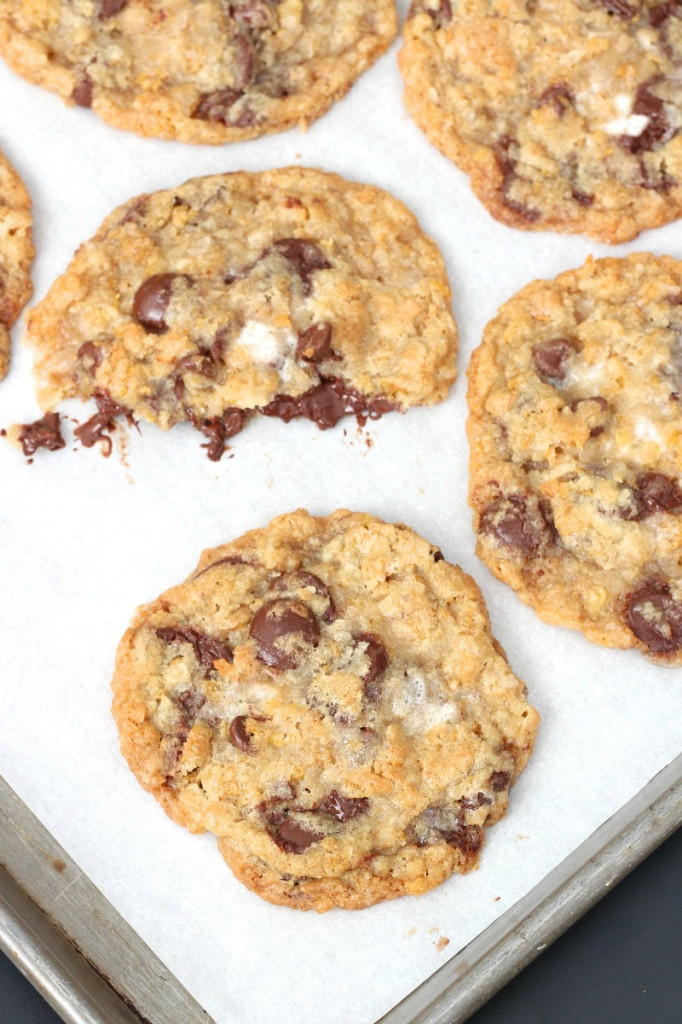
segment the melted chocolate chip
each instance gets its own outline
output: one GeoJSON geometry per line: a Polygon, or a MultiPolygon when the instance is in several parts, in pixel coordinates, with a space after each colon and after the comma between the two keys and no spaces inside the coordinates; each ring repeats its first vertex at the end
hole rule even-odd
{"type": "Polygon", "coordinates": [[[94,446],[99,441],[103,442],[102,452],[106,458],[112,453],[112,439],[106,435],[105,431],[115,429],[117,416],[125,415],[130,424],[134,423],[134,419],[130,410],[114,400],[105,389],[96,389],[93,393],[97,406],[98,411],[84,423],[74,430],[75,435],[84,447],[89,448],[94,446]]]}
{"type": "Polygon", "coordinates": [[[498,141],[495,147],[495,155],[502,175],[501,192],[502,201],[507,208],[521,217],[529,223],[533,223],[539,220],[541,216],[541,212],[526,206],[509,195],[510,190],[517,175],[517,161],[510,154],[515,142],[508,136],[502,136],[498,141]]]}
{"type": "Polygon", "coordinates": [[[552,380],[563,381],[566,375],[568,358],[574,353],[573,347],[567,339],[559,337],[545,341],[533,348],[533,360],[537,371],[542,377],[552,380]]]}
{"type": "Polygon", "coordinates": [[[120,12],[128,4],[128,0],[99,0],[99,18],[103,20],[108,18],[120,12]]]}
{"type": "Polygon", "coordinates": [[[156,335],[164,334],[168,329],[165,317],[171,297],[173,283],[176,278],[184,276],[173,273],[162,273],[150,277],[138,288],[133,301],[133,315],[137,322],[149,333],[156,335]]]}
{"type": "Polygon", "coordinates": [[[309,295],[312,290],[312,274],[319,270],[328,269],[332,266],[326,259],[316,244],[309,240],[296,238],[287,238],[275,240],[270,248],[278,252],[290,262],[301,280],[303,295],[309,295]]]}
{"type": "Polygon", "coordinates": [[[638,513],[630,518],[641,520],[654,514],[663,512],[672,513],[682,511],[682,494],[676,482],[666,475],[656,472],[639,475],[637,479],[636,504],[638,513]]]}
{"type": "Polygon", "coordinates": [[[77,353],[77,357],[82,364],[85,371],[93,377],[96,369],[101,365],[103,358],[101,349],[92,342],[88,341],[81,345],[77,353]]]}
{"type": "Polygon", "coordinates": [[[656,28],[660,28],[671,17],[677,16],[682,18],[682,0],[667,0],[669,1],[657,5],[649,9],[649,14],[650,24],[656,28]]]}
{"type": "Polygon", "coordinates": [[[648,118],[648,123],[642,132],[636,136],[625,135],[619,138],[619,143],[623,149],[632,154],[636,154],[653,150],[662,143],[667,141],[674,134],[674,130],[667,119],[664,102],[650,91],[650,87],[655,84],[655,80],[640,84],[637,90],[632,112],[636,115],[641,115],[648,118]]]}
{"type": "Polygon", "coordinates": [[[334,427],[343,416],[350,414],[377,419],[387,412],[391,411],[397,407],[385,399],[367,397],[338,378],[323,378],[322,383],[298,396],[279,395],[268,404],[259,410],[264,415],[278,417],[287,423],[292,419],[299,416],[305,417],[316,423],[321,430],[334,427]]]}
{"type": "Polygon", "coordinates": [[[536,509],[527,497],[521,494],[514,494],[507,496],[502,496],[489,504],[480,516],[480,532],[495,536],[505,546],[527,558],[535,555],[553,539],[553,529],[547,519],[546,513],[538,504],[536,509]]]}
{"type": "Polygon", "coordinates": [[[199,712],[206,702],[206,696],[198,691],[190,689],[179,694],[178,698],[178,702],[183,708],[186,714],[190,720],[195,720],[199,712]]]}
{"type": "Polygon", "coordinates": [[[313,589],[315,593],[327,601],[327,607],[321,616],[323,622],[330,623],[336,620],[336,610],[334,602],[328,587],[314,574],[301,570],[297,570],[282,575],[275,579],[269,588],[281,594],[287,593],[294,597],[301,589],[309,587],[313,589]]]}
{"type": "Polygon", "coordinates": [[[162,627],[155,630],[157,636],[166,643],[171,644],[187,643],[192,646],[197,660],[207,675],[213,669],[215,660],[223,659],[229,662],[233,662],[233,653],[231,647],[226,643],[218,638],[209,636],[191,627],[162,627]]]}
{"type": "Polygon", "coordinates": [[[255,642],[258,658],[272,669],[281,670],[296,668],[300,661],[310,650],[318,645],[320,632],[317,620],[310,608],[301,601],[277,599],[264,604],[254,616],[249,629],[250,636],[255,642]]]}
{"type": "Polygon", "coordinates": [[[483,828],[476,825],[465,825],[461,823],[457,823],[453,828],[441,832],[443,838],[448,845],[458,849],[465,855],[475,854],[481,848],[483,841],[483,828]]]}
{"type": "Polygon", "coordinates": [[[331,347],[332,327],[330,323],[325,321],[315,324],[298,334],[298,343],[296,353],[298,357],[306,361],[316,363],[331,359],[336,360],[342,358],[335,354],[331,347]]]}
{"type": "Polygon", "coordinates": [[[551,103],[558,117],[563,117],[568,107],[573,105],[574,98],[572,92],[566,83],[558,83],[551,86],[542,93],[538,101],[539,105],[543,105],[551,103]]]}
{"type": "Polygon", "coordinates": [[[60,418],[58,412],[52,412],[30,424],[22,425],[18,434],[18,438],[25,456],[30,457],[41,447],[51,451],[58,450],[65,447],[65,442],[61,434],[59,423],[60,418]]]}
{"type": "Polygon", "coordinates": [[[361,634],[354,637],[356,643],[366,644],[365,653],[369,661],[369,666],[363,677],[363,688],[366,699],[372,703],[376,703],[380,699],[382,691],[382,678],[388,666],[388,655],[382,642],[374,634],[361,634]]]}
{"type": "Polygon", "coordinates": [[[490,786],[494,792],[499,792],[503,791],[508,787],[511,777],[510,772],[504,771],[496,771],[491,774],[490,779],[490,786]]]}
{"type": "Polygon", "coordinates": [[[475,795],[470,797],[466,796],[462,797],[459,802],[461,810],[468,811],[475,810],[484,805],[488,805],[492,803],[491,798],[479,791],[475,795]]]}
{"type": "Polygon", "coordinates": [[[93,82],[85,71],[82,76],[75,85],[72,92],[71,97],[75,104],[84,108],[89,108],[92,106],[93,92],[93,82]]]}
{"type": "Polygon", "coordinates": [[[202,94],[201,98],[191,115],[192,118],[225,125],[232,124],[229,117],[230,110],[243,94],[233,88],[224,88],[208,93],[202,94]]]}
{"type": "Polygon", "coordinates": [[[659,579],[652,579],[625,597],[625,620],[627,625],[638,639],[653,653],[664,654],[675,652],[682,647],[682,605],[672,596],[669,584],[659,579]]]}
{"type": "Polygon", "coordinates": [[[585,207],[590,207],[594,201],[594,197],[582,192],[573,186],[571,194],[574,200],[581,205],[585,207]]]}
{"type": "Polygon", "coordinates": [[[191,424],[208,438],[208,442],[201,446],[207,450],[208,458],[212,461],[219,461],[227,448],[226,442],[242,430],[246,422],[248,411],[229,407],[222,415],[205,420],[199,420],[192,414],[188,414],[191,424]]]}
{"type": "Polygon", "coordinates": [[[434,562],[444,561],[444,556],[440,550],[441,549],[437,549],[431,554],[434,562]]]}
{"type": "Polygon", "coordinates": [[[231,721],[228,732],[230,743],[237,748],[246,753],[253,753],[250,743],[250,738],[252,734],[247,731],[246,724],[247,716],[241,715],[236,717],[231,721]]]}
{"type": "Polygon", "coordinates": [[[271,814],[268,820],[268,832],[277,845],[286,853],[299,854],[303,852],[316,842],[324,838],[323,833],[316,832],[305,828],[284,814],[271,814]]]}
{"type": "Polygon", "coordinates": [[[355,798],[342,796],[335,790],[333,790],[312,809],[332,815],[340,822],[346,822],[369,810],[370,802],[369,798],[355,798]]]}

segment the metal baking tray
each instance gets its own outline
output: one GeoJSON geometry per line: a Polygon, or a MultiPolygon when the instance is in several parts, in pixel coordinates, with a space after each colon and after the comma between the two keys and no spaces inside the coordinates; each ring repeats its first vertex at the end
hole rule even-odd
{"type": "MultiPolygon", "coordinates": [[[[212,1019],[177,981],[9,787],[0,778],[0,946],[67,1024],[178,1024],[211,1024],[212,1019]]],[[[641,791],[589,837],[534,888],[382,1018],[379,1024],[456,1024],[465,1020],[529,963],[682,824],[682,754],[665,767],[641,791]]]]}

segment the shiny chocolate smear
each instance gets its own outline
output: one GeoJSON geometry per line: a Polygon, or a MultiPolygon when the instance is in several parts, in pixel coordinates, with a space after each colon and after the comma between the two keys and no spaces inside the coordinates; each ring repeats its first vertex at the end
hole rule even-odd
{"type": "Polygon", "coordinates": [[[250,743],[250,738],[252,734],[247,731],[246,724],[247,716],[240,715],[231,720],[228,735],[231,744],[243,752],[248,753],[253,753],[250,743]]]}
{"type": "Polygon", "coordinates": [[[363,395],[349,385],[337,378],[323,378],[322,383],[296,397],[280,395],[258,411],[265,415],[280,418],[287,423],[295,417],[302,416],[316,423],[320,429],[333,428],[344,415],[353,415],[375,419],[396,408],[394,404],[385,399],[363,395]]]}
{"type": "Polygon", "coordinates": [[[168,325],[164,319],[171,299],[173,283],[177,277],[184,276],[173,273],[163,273],[149,277],[138,289],[133,300],[133,315],[136,321],[149,333],[160,336],[168,331],[168,325]]]}
{"type": "Polygon", "coordinates": [[[317,620],[311,609],[301,601],[277,599],[264,604],[254,616],[251,623],[249,632],[256,645],[257,657],[269,667],[278,670],[294,669],[310,650],[318,645],[320,632],[317,620]]]}
{"type": "Polygon", "coordinates": [[[117,416],[125,415],[130,424],[134,423],[134,419],[130,410],[117,402],[103,389],[96,389],[93,393],[98,410],[92,417],[73,431],[75,435],[84,447],[89,448],[94,446],[99,441],[103,442],[102,453],[106,458],[112,453],[112,440],[104,431],[115,429],[117,416]]]}
{"type": "Polygon", "coordinates": [[[83,368],[89,375],[94,376],[96,369],[102,364],[103,356],[100,348],[92,342],[89,341],[82,344],[78,350],[77,357],[83,366],[83,368]]]}
{"type": "Polygon", "coordinates": [[[61,434],[59,422],[60,418],[58,412],[52,412],[32,423],[22,425],[18,434],[18,438],[25,456],[30,457],[40,448],[44,448],[50,451],[58,450],[65,447],[65,442],[61,434]]]}
{"type": "Polygon", "coordinates": [[[537,372],[544,378],[559,381],[564,381],[566,374],[568,361],[574,350],[570,342],[566,338],[557,337],[541,343],[533,348],[533,359],[537,372]]]}
{"type": "Polygon", "coordinates": [[[208,457],[211,461],[219,461],[227,448],[227,441],[240,432],[246,423],[248,411],[234,408],[229,408],[222,415],[208,419],[200,420],[189,413],[189,418],[193,427],[205,435],[209,441],[201,446],[206,449],[208,457]]]}
{"type": "Polygon", "coordinates": [[[327,360],[339,360],[339,356],[335,354],[331,346],[332,330],[331,324],[325,320],[311,326],[298,334],[297,356],[307,362],[317,363],[327,360]]]}
{"type": "Polygon", "coordinates": [[[294,820],[283,814],[271,814],[268,820],[267,827],[269,835],[284,852],[294,854],[301,854],[313,844],[324,838],[323,834],[303,827],[294,820]]]}
{"type": "Polygon", "coordinates": [[[196,659],[204,670],[206,675],[214,668],[214,662],[223,659],[229,662],[233,662],[233,652],[230,646],[218,638],[209,636],[191,627],[160,627],[155,630],[157,636],[164,642],[170,644],[188,644],[192,646],[196,659]]]}
{"type": "Polygon", "coordinates": [[[346,822],[364,813],[369,809],[370,803],[369,798],[353,798],[340,795],[336,790],[332,791],[316,805],[313,810],[329,814],[341,822],[346,822]]]}
{"type": "Polygon", "coordinates": [[[508,496],[502,496],[489,504],[484,510],[480,519],[480,532],[495,536],[502,544],[525,557],[531,557],[552,539],[552,531],[540,508],[536,510],[523,494],[513,494],[508,496]]]}

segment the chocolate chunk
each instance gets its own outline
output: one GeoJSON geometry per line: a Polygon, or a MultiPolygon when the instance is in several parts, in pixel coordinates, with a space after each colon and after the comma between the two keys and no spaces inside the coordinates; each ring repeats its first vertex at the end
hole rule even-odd
{"type": "Polygon", "coordinates": [[[508,136],[502,136],[498,141],[495,147],[495,156],[502,176],[501,189],[502,201],[507,208],[521,217],[529,223],[533,223],[541,219],[541,212],[526,206],[509,195],[510,190],[517,176],[517,161],[510,155],[515,142],[508,136]]]}
{"type": "Polygon", "coordinates": [[[191,645],[194,651],[196,659],[205,671],[206,677],[214,668],[214,661],[222,659],[229,662],[233,662],[233,653],[231,647],[226,643],[218,638],[209,636],[191,627],[160,627],[155,630],[157,636],[166,643],[171,644],[187,643],[191,645]]]}
{"type": "Polygon", "coordinates": [[[233,88],[223,88],[209,93],[203,94],[191,115],[192,118],[204,120],[213,123],[219,123],[225,125],[231,124],[229,117],[230,110],[243,94],[233,88]]]}
{"type": "Polygon", "coordinates": [[[496,771],[491,774],[490,779],[490,784],[493,791],[498,792],[504,791],[508,787],[511,777],[510,772],[504,771],[496,771]]]}
{"type": "Polygon", "coordinates": [[[107,457],[112,453],[112,439],[106,435],[105,431],[115,429],[117,416],[125,415],[130,424],[134,423],[134,419],[130,410],[114,400],[105,389],[97,389],[92,393],[97,405],[98,411],[84,423],[74,430],[75,435],[84,447],[89,448],[99,441],[103,442],[103,454],[107,457]]]}
{"type": "Polygon", "coordinates": [[[682,494],[676,482],[664,474],[654,472],[639,475],[637,479],[636,504],[638,513],[630,518],[641,520],[660,512],[672,513],[682,511],[682,494]]]}
{"type": "Polygon", "coordinates": [[[563,381],[566,375],[568,358],[574,353],[573,347],[567,339],[558,337],[545,341],[533,348],[533,359],[537,372],[544,378],[552,380],[563,381]]]}
{"type": "Polygon", "coordinates": [[[290,262],[301,280],[303,294],[307,296],[312,292],[312,274],[319,270],[329,269],[331,265],[315,243],[307,239],[291,238],[274,240],[270,249],[278,252],[290,262]]]}
{"type": "Polygon", "coordinates": [[[440,0],[438,7],[427,6],[423,0],[413,0],[408,13],[408,18],[411,18],[422,12],[426,13],[433,19],[435,29],[441,29],[452,20],[452,7],[451,0],[440,0]]]}
{"type": "Polygon", "coordinates": [[[231,721],[228,734],[231,744],[245,753],[253,753],[250,743],[250,738],[252,734],[247,731],[246,724],[247,716],[241,715],[236,717],[231,721]]]}
{"type": "Polygon", "coordinates": [[[77,352],[77,356],[86,372],[93,377],[96,369],[101,365],[103,358],[101,349],[92,342],[88,341],[81,345],[77,352]]]}
{"type": "Polygon", "coordinates": [[[563,117],[568,107],[573,105],[574,98],[572,92],[566,83],[558,83],[551,86],[544,91],[539,98],[538,103],[540,105],[551,103],[558,117],[563,117]]]}
{"type": "Polygon", "coordinates": [[[150,277],[138,288],[133,301],[133,315],[137,322],[149,333],[156,335],[164,334],[168,330],[168,326],[164,318],[171,298],[173,282],[178,277],[185,276],[172,273],[162,273],[150,277]]]}
{"type": "Polygon", "coordinates": [[[479,529],[481,533],[495,536],[502,544],[526,558],[536,555],[553,539],[553,528],[547,519],[547,514],[539,504],[535,506],[528,497],[521,494],[514,494],[507,496],[501,496],[489,504],[481,514],[479,529]]]}
{"type": "Polygon", "coordinates": [[[324,838],[323,833],[316,832],[305,828],[284,814],[271,814],[268,820],[268,832],[277,845],[286,853],[298,854],[303,852],[316,842],[324,838]]]}
{"type": "Polygon", "coordinates": [[[235,78],[235,88],[242,94],[251,81],[253,76],[255,63],[255,54],[251,43],[246,35],[239,33],[235,38],[235,43],[236,51],[233,71],[235,78]]]}
{"type": "Polygon", "coordinates": [[[650,24],[656,28],[660,28],[671,17],[677,16],[682,18],[682,0],[668,0],[668,1],[649,8],[649,14],[650,24]]]}
{"type": "Polygon", "coordinates": [[[271,585],[270,589],[282,594],[288,593],[291,597],[297,595],[300,590],[308,587],[313,589],[315,593],[323,598],[327,602],[327,606],[321,617],[325,623],[332,623],[336,618],[336,608],[328,587],[314,574],[301,570],[296,570],[282,575],[275,579],[271,585]]]}
{"type": "Polygon", "coordinates": [[[573,186],[571,194],[574,200],[584,207],[590,207],[594,201],[594,197],[582,192],[573,186]]]}
{"type": "Polygon", "coordinates": [[[369,661],[369,667],[363,676],[364,694],[368,701],[375,703],[380,699],[382,690],[382,678],[388,666],[388,655],[382,642],[374,634],[361,634],[354,637],[355,642],[366,644],[365,653],[369,661]]]}
{"type": "Polygon", "coordinates": [[[345,822],[354,818],[368,810],[370,805],[369,797],[355,798],[342,796],[335,790],[333,790],[315,806],[314,810],[323,812],[331,815],[341,822],[345,822]]]}
{"type": "Polygon", "coordinates": [[[459,803],[462,810],[467,811],[475,810],[484,805],[488,805],[492,803],[492,799],[480,791],[471,797],[465,796],[460,799],[459,803]]]}
{"type": "Polygon", "coordinates": [[[623,20],[630,20],[636,16],[638,12],[638,8],[626,2],[626,0],[593,0],[597,5],[604,8],[609,14],[613,14],[623,20]]]}
{"type": "Polygon", "coordinates": [[[189,417],[191,424],[208,438],[208,442],[201,446],[207,450],[208,458],[212,461],[219,461],[227,447],[226,442],[242,430],[246,422],[248,410],[229,408],[220,416],[204,420],[199,420],[190,413],[189,417]]]}
{"type": "Polygon", "coordinates": [[[331,347],[332,327],[330,323],[323,321],[312,326],[298,334],[298,343],[296,353],[298,357],[306,361],[316,363],[326,360],[337,360],[342,358],[335,354],[331,347]]]}
{"type": "Polygon", "coordinates": [[[466,855],[477,853],[483,842],[483,828],[476,825],[466,825],[458,823],[452,828],[441,832],[443,838],[447,844],[458,849],[466,855]]]}
{"type": "Polygon", "coordinates": [[[195,689],[190,689],[179,694],[178,698],[178,702],[183,708],[186,714],[191,721],[195,720],[199,712],[206,702],[206,696],[195,689]]]}
{"type": "Polygon", "coordinates": [[[99,0],[99,18],[103,20],[108,18],[120,12],[123,8],[127,6],[128,0],[99,0]]]}
{"type": "Polygon", "coordinates": [[[650,91],[650,87],[657,81],[653,79],[640,85],[637,90],[632,114],[648,117],[648,123],[642,132],[637,136],[625,135],[620,137],[618,141],[622,148],[632,154],[636,154],[653,150],[662,143],[667,141],[675,134],[675,130],[670,124],[666,116],[664,101],[650,91]]]}
{"type": "Polygon", "coordinates": [[[625,597],[625,620],[627,625],[638,639],[653,653],[664,654],[675,652],[682,647],[682,604],[672,596],[669,584],[661,579],[653,578],[625,597]]]}
{"type": "Polygon", "coordinates": [[[279,395],[268,404],[259,410],[263,415],[280,417],[285,423],[298,416],[306,417],[316,423],[321,430],[334,427],[343,416],[350,414],[376,419],[397,407],[384,398],[373,398],[362,394],[338,378],[322,378],[322,383],[297,396],[279,395]]]}
{"type": "Polygon", "coordinates": [[[436,562],[443,561],[444,557],[440,549],[436,549],[432,554],[433,561],[436,562]]]}
{"type": "Polygon", "coordinates": [[[75,104],[84,108],[89,108],[92,106],[93,92],[93,82],[85,71],[82,76],[77,82],[72,91],[71,97],[75,104]]]}
{"type": "Polygon", "coordinates": [[[52,412],[30,424],[22,425],[18,435],[18,439],[22,447],[25,456],[30,457],[41,447],[51,451],[58,450],[65,447],[65,442],[61,434],[59,423],[60,418],[58,412],[52,412]]]}
{"type": "Polygon", "coordinates": [[[251,637],[255,642],[258,658],[268,666],[277,670],[294,669],[310,650],[318,646],[320,630],[317,620],[311,609],[301,601],[277,599],[265,603],[253,617],[249,631],[251,637]]]}

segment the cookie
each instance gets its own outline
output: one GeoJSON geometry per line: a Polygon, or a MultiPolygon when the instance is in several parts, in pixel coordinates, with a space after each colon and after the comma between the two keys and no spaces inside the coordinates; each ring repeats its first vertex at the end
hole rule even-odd
{"type": "Polygon", "coordinates": [[[7,375],[10,359],[10,336],[9,331],[32,292],[30,273],[33,258],[31,200],[23,183],[10,163],[0,151],[0,381],[7,375]]]}
{"type": "Polygon", "coordinates": [[[633,238],[642,230],[667,223],[682,214],[682,91],[678,82],[682,54],[682,8],[678,1],[655,3],[632,0],[414,0],[404,28],[404,44],[399,60],[405,83],[405,104],[419,126],[440,151],[470,175],[473,191],[496,219],[518,229],[581,232],[606,243],[618,243],[633,238]]]}
{"type": "Polygon", "coordinates": [[[591,640],[610,647],[637,648],[661,665],[682,665],[682,261],[645,254],[587,262],[581,269],[530,284],[504,305],[485,331],[482,344],[473,355],[469,372],[470,501],[475,512],[477,554],[546,621],[580,630],[591,640]]]}
{"type": "Polygon", "coordinates": [[[491,632],[483,600],[475,583],[433,546],[405,527],[343,510],[321,519],[299,510],[203,555],[191,578],[141,609],[118,649],[113,708],[123,753],[136,776],[175,821],[197,832],[208,830],[219,836],[220,850],[238,879],[267,900],[299,909],[359,908],[404,894],[418,894],[476,865],[486,827],[505,814],[509,789],[530,756],[538,719],[491,632]]]}
{"type": "Polygon", "coordinates": [[[113,212],[92,240],[81,246],[64,274],[29,316],[27,341],[36,349],[41,402],[49,411],[64,397],[96,397],[99,412],[76,432],[85,445],[95,443],[117,415],[139,416],[166,429],[185,420],[207,435],[208,456],[217,459],[254,410],[286,420],[303,415],[326,429],[347,413],[377,417],[390,410],[441,401],[454,378],[457,335],[444,265],[436,246],[421,231],[412,213],[385,192],[316,170],[291,168],[255,174],[239,173],[195,179],[179,187],[136,198],[113,212]]]}
{"type": "Polygon", "coordinates": [[[324,113],[383,52],[396,34],[397,20],[393,0],[344,0],[330,3],[325,0],[203,0],[34,0],[29,4],[16,0],[0,0],[0,53],[21,76],[61,95],[67,101],[91,109],[109,124],[147,136],[209,144],[243,140],[299,125],[303,127],[324,113]]]}

